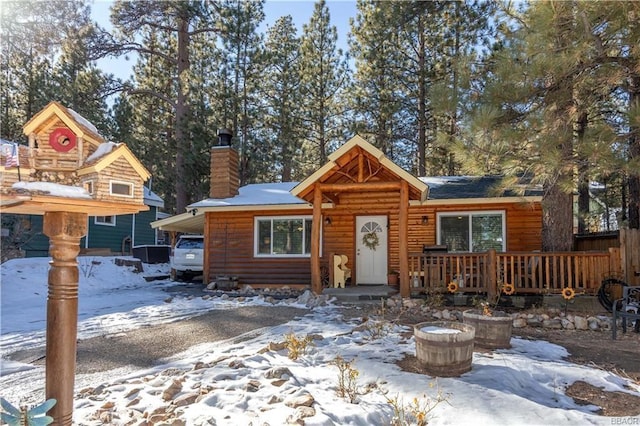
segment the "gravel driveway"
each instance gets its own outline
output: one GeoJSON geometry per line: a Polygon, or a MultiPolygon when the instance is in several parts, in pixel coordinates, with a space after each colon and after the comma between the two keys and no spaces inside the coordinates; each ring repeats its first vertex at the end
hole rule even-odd
{"type": "MultiPolygon", "coordinates": [[[[233,309],[213,311],[190,319],[132,330],[120,335],[112,336],[104,336],[78,341],[76,374],[94,373],[127,366],[143,369],[156,365],[164,358],[180,353],[197,344],[230,339],[261,328],[279,325],[306,314],[309,310],[284,306],[250,306],[233,309]]],[[[12,353],[7,357],[13,360],[36,364],[44,364],[44,347],[12,353]]]]}

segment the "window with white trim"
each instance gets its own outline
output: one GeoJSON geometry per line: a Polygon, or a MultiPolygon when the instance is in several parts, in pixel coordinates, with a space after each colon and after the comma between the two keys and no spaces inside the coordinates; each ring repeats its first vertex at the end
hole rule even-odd
{"type": "Polygon", "coordinates": [[[504,211],[480,211],[476,212],[438,213],[438,219],[437,244],[446,245],[449,252],[483,252],[491,249],[506,251],[506,238],[505,215],[504,211]]]}
{"type": "Polygon", "coordinates": [[[131,197],[133,196],[133,184],[126,182],[110,181],[110,195],[122,196],[131,197]]]}
{"type": "Polygon", "coordinates": [[[290,257],[309,257],[311,248],[311,230],[312,218],[309,216],[285,216],[283,217],[256,217],[254,224],[255,235],[254,238],[254,250],[255,256],[290,257]]]}
{"type": "Polygon", "coordinates": [[[97,225],[112,226],[116,226],[116,216],[96,216],[95,219],[94,223],[97,225]]]}

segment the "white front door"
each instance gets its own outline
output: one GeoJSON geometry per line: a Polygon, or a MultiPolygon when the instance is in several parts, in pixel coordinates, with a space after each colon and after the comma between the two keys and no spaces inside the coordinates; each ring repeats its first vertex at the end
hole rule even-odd
{"type": "Polygon", "coordinates": [[[357,284],[387,284],[387,216],[356,216],[356,260],[357,284]]]}

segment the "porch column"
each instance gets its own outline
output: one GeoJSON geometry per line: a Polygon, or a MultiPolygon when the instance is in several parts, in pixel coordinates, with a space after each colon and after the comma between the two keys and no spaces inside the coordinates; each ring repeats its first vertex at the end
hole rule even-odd
{"type": "Polygon", "coordinates": [[[311,251],[310,255],[311,279],[312,292],[318,295],[322,293],[322,287],[320,271],[319,253],[321,221],[322,193],[319,185],[317,183],[314,188],[313,213],[311,235],[311,251]]]}
{"type": "Polygon", "coordinates": [[[399,227],[399,257],[400,279],[400,293],[402,297],[410,297],[410,280],[408,275],[409,271],[408,240],[408,217],[409,197],[408,182],[402,179],[400,191],[399,227]]]}
{"type": "Polygon", "coordinates": [[[77,256],[80,251],[80,238],[86,234],[88,217],[87,213],[47,212],[44,214],[43,231],[50,239],[49,253],[52,258],[48,279],[46,348],[46,361],[45,368],[46,384],[45,389],[46,399],[54,398],[58,401],[49,413],[54,419],[54,425],[72,425],[73,400],[76,360],[77,322],[78,308],[78,288],[79,274],[77,264],[77,256]]]}

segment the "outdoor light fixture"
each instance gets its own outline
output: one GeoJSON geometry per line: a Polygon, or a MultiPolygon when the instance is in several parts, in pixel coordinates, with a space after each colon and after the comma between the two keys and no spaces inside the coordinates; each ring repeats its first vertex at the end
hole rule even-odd
{"type": "Polygon", "coordinates": [[[327,226],[332,224],[332,220],[330,216],[327,216],[325,219],[325,223],[327,226]]]}
{"type": "Polygon", "coordinates": [[[422,216],[421,221],[422,225],[427,225],[428,223],[428,216],[422,216]]]}
{"type": "Polygon", "coordinates": [[[197,212],[197,209],[193,209],[191,212],[193,216],[196,216],[197,212]]]}

